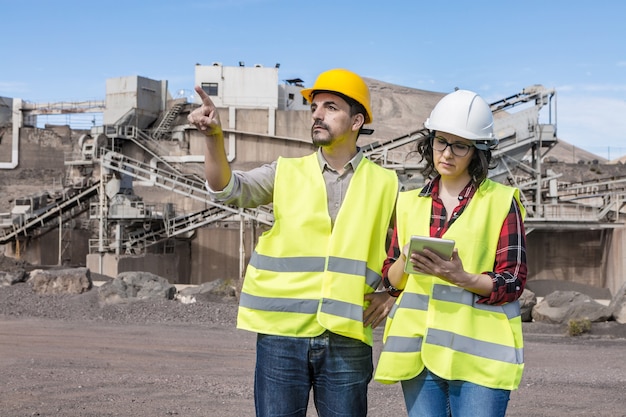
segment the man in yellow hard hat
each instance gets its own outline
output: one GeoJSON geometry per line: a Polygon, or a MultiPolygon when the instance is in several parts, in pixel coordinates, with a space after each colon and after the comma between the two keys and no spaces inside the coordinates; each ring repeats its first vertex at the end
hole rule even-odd
{"type": "Polygon", "coordinates": [[[368,87],[359,75],[344,69],[332,69],[319,75],[313,87],[302,90],[302,95],[310,102],[312,119],[311,136],[319,151],[300,158],[283,158],[246,172],[232,171],[227,160],[219,115],[210,98],[200,87],[195,87],[203,104],[189,115],[189,121],[205,134],[205,171],[208,188],[214,200],[227,204],[250,207],[273,203],[275,221],[271,229],[261,236],[248,265],[240,297],[237,327],[257,333],[257,356],[255,374],[255,406],[257,416],[305,416],[310,391],[313,387],[315,406],[320,416],[365,416],[367,412],[367,388],[372,376],[372,330],[386,317],[393,300],[386,292],[377,292],[381,279],[381,266],[386,257],[385,243],[398,191],[398,180],[395,172],[383,168],[366,159],[356,144],[361,128],[373,120],[368,87]]]}

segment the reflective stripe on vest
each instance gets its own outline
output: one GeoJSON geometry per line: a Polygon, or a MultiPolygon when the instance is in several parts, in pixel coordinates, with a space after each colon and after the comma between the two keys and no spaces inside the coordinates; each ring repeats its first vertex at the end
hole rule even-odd
{"type": "Polygon", "coordinates": [[[363,328],[364,294],[374,292],[381,280],[380,269],[386,256],[384,244],[397,193],[398,183],[396,173],[380,167],[366,159],[362,160],[352,178],[332,230],[327,208],[326,190],[316,153],[303,158],[278,158],[274,194],[274,208],[275,220],[272,228],[261,236],[248,265],[240,299],[237,327],[261,333],[300,337],[311,337],[322,333],[325,329],[372,344],[371,327],[363,328]]]}
{"type": "MultiPolygon", "coordinates": [[[[324,272],[325,258],[302,257],[284,258],[277,258],[261,255],[254,252],[249,263],[257,269],[279,272],[324,272]]],[[[269,311],[281,311],[313,314],[317,312],[318,300],[308,300],[265,297],[261,298],[246,294],[245,300],[242,293],[240,300],[240,305],[245,307],[269,311]]],[[[341,273],[357,275],[364,269],[366,270],[365,284],[373,291],[377,288],[381,281],[381,276],[366,267],[366,262],[334,257],[329,257],[327,270],[341,273]]],[[[353,320],[362,320],[362,305],[356,305],[335,300],[324,299],[321,306],[323,312],[353,320]]]]}
{"type": "MultiPolygon", "coordinates": [[[[304,257],[276,258],[259,254],[255,251],[251,257],[249,264],[258,269],[279,272],[323,272],[325,267],[326,259],[321,257],[304,257]]],[[[327,271],[358,275],[365,269],[366,284],[373,290],[377,288],[381,281],[381,277],[378,273],[367,268],[366,262],[349,259],[343,259],[336,257],[329,257],[327,271]]]]}
{"type": "Polygon", "coordinates": [[[519,317],[521,313],[519,302],[516,301],[502,305],[498,305],[478,304],[477,301],[480,297],[476,294],[460,289],[460,288],[447,285],[439,285],[435,284],[433,288],[432,298],[438,300],[463,304],[478,309],[503,314],[510,320],[519,317]]]}
{"type": "MultiPolygon", "coordinates": [[[[405,290],[396,303],[386,323],[384,339],[385,344],[376,370],[375,379],[384,384],[414,378],[426,367],[444,379],[468,381],[493,388],[514,389],[519,385],[523,368],[523,345],[519,302],[496,306],[477,303],[479,296],[434,277],[410,274],[405,290]]],[[[443,237],[454,239],[466,271],[476,273],[492,270],[501,227],[510,207],[510,203],[514,197],[520,206],[518,190],[486,180],[479,189],[461,217],[457,219],[443,237]]],[[[419,196],[419,190],[401,193],[397,204],[398,241],[401,248],[412,234],[429,235],[429,221],[421,221],[430,216],[432,199],[419,196]]]]}
{"type": "Polygon", "coordinates": [[[449,348],[456,351],[470,354],[476,356],[517,365],[523,364],[523,349],[518,349],[493,343],[486,342],[452,333],[435,329],[429,329],[427,334],[426,343],[449,348]]]}

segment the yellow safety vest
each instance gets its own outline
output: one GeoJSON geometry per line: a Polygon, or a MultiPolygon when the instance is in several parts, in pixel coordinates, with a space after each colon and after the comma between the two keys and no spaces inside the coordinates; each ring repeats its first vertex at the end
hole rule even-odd
{"type": "MultiPolygon", "coordinates": [[[[523,371],[523,344],[520,309],[518,301],[499,306],[476,303],[480,296],[433,276],[409,275],[406,287],[394,306],[387,320],[384,336],[384,347],[379,360],[374,379],[386,384],[410,379],[421,373],[425,366],[439,377],[449,380],[461,380],[492,388],[513,390],[518,387],[523,371]]],[[[445,238],[454,240],[466,271],[476,273],[493,270],[499,234],[514,197],[524,217],[525,211],[519,199],[519,190],[485,179],[463,213],[444,234],[445,238]]],[[[414,234],[429,236],[432,199],[419,196],[419,190],[400,193],[397,205],[398,239],[401,248],[414,234]]]]}
{"type": "Polygon", "coordinates": [[[328,211],[326,187],[316,153],[302,158],[279,158],[276,171],[274,193],[274,225],[261,236],[248,265],[240,299],[237,327],[259,333],[298,337],[312,337],[321,334],[325,329],[372,345],[371,326],[363,327],[364,294],[374,292],[381,280],[380,270],[385,257],[385,242],[398,191],[398,180],[395,172],[383,168],[364,158],[359,164],[352,178],[333,228],[328,211]]]}

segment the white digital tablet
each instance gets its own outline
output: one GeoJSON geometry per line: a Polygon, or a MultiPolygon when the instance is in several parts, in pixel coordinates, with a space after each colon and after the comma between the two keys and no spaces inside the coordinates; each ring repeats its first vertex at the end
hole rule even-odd
{"type": "Polygon", "coordinates": [[[409,250],[405,265],[405,273],[412,274],[418,273],[413,269],[413,265],[410,261],[410,254],[413,252],[421,252],[425,249],[428,249],[434,252],[443,259],[447,260],[451,258],[455,244],[454,240],[421,236],[412,236],[410,242],[409,250]]]}

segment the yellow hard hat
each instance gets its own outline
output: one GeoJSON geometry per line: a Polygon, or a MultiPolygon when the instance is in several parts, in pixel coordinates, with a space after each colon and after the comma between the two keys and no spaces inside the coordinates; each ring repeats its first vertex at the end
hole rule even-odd
{"type": "Polygon", "coordinates": [[[371,109],[371,105],[369,88],[360,76],[346,69],[331,69],[319,75],[312,88],[302,89],[301,93],[306,100],[311,102],[315,92],[320,91],[337,92],[354,100],[363,106],[366,112],[365,117],[365,124],[371,123],[373,120],[371,109]]]}

